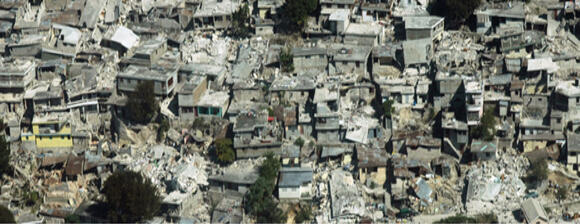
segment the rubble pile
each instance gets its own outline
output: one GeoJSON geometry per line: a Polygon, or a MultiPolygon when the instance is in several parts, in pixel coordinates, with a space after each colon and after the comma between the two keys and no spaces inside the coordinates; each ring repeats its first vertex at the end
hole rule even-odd
{"type": "Polygon", "coordinates": [[[312,223],[384,223],[424,221],[431,222],[454,215],[477,216],[485,212],[500,222],[547,223],[578,220],[580,201],[573,200],[580,182],[580,80],[579,1],[537,0],[500,2],[495,0],[478,1],[478,6],[448,9],[437,4],[445,1],[411,0],[320,0],[301,8],[291,0],[0,0],[0,136],[7,144],[0,144],[0,161],[7,161],[0,183],[0,205],[7,207],[19,223],[61,223],[67,221],[108,222],[112,213],[98,210],[107,200],[102,187],[117,172],[134,171],[150,181],[161,198],[160,211],[142,216],[135,222],[170,223],[250,223],[258,220],[276,223],[292,222],[305,207],[312,208],[312,223]],[[272,194],[258,206],[262,211],[248,212],[247,202],[263,179],[262,174],[273,178],[272,194]],[[444,14],[457,9],[463,17],[430,14],[430,6],[444,14]],[[260,166],[280,163],[277,173],[271,175],[260,166]],[[540,172],[547,163],[547,177],[528,178],[532,172],[540,172]],[[307,8],[312,11],[299,21],[286,15],[299,15],[307,8]],[[271,214],[268,221],[256,214],[271,214]],[[567,188],[573,196],[562,196],[567,188]]]}
{"type": "Polygon", "coordinates": [[[520,178],[525,176],[528,165],[528,161],[522,158],[508,156],[504,156],[498,162],[484,162],[479,166],[470,168],[466,175],[467,186],[466,205],[467,212],[474,213],[490,212],[499,210],[502,211],[510,211],[510,209],[515,209],[519,207],[526,192],[527,187],[520,178]]]}
{"type": "Polygon", "coordinates": [[[210,38],[203,37],[198,35],[190,35],[184,42],[180,49],[181,56],[181,60],[187,63],[197,63],[210,64],[223,65],[227,64],[228,57],[226,56],[230,55],[230,47],[232,47],[232,40],[228,38],[223,38],[215,35],[210,38]]]}
{"type": "Polygon", "coordinates": [[[477,43],[479,39],[474,39],[470,36],[460,31],[456,31],[454,32],[443,32],[443,36],[434,56],[436,62],[440,69],[444,71],[454,72],[460,74],[472,74],[477,72],[480,68],[479,60],[480,54],[484,49],[483,45],[477,43]]]}

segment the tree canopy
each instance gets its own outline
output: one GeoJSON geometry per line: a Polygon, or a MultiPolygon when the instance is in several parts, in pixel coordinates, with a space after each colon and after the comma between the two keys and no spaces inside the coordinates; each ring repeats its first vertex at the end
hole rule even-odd
{"type": "Polygon", "coordinates": [[[218,162],[222,163],[223,164],[227,164],[233,162],[235,159],[235,153],[232,147],[232,140],[227,138],[220,138],[222,139],[217,139],[215,142],[215,146],[216,154],[218,162]]]}
{"type": "Polygon", "coordinates": [[[568,196],[568,188],[564,186],[560,186],[557,190],[555,197],[556,195],[556,198],[560,201],[566,199],[568,196]]]}
{"type": "Polygon", "coordinates": [[[245,208],[247,213],[255,216],[258,223],[284,223],[286,218],[281,209],[278,208],[276,203],[273,198],[275,183],[280,166],[280,161],[271,153],[266,154],[266,159],[261,166],[259,171],[260,175],[254,184],[250,188],[246,196],[246,204],[245,208]]]}
{"type": "Polygon", "coordinates": [[[287,28],[287,31],[294,32],[300,32],[304,28],[307,23],[308,16],[315,11],[318,7],[318,0],[287,0],[283,8],[283,17],[284,19],[283,24],[284,22],[287,28]]]}
{"type": "Polygon", "coordinates": [[[156,188],[151,182],[140,174],[132,171],[118,171],[114,173],[105,181],[103,191],[108,209],[107,215],[111,222],[141,222],[152,218],[160,208],[161,201],[156,188]]]}
{"type": "Polygon", "coordinates": [[[394,106],[393,108],[394,101],[390,100],[386,100],[382,105],[383,105],[383,110],[384,114],[387,118],[391,118],[392,116],[392,112],[394,112],[394,106]]]}
{"type": "Polygon", "coordinates": [[[293,72],[294,70],[293,60],[293,56],[291,52],[290,48],[286,47],[282,49],[280,53],[279,58],[281,69],[284,72],[293,72]]]}
{"type": "Polygon", "coordinates": [[[273,183],[278,174],[281,165],[279,160],[275,157],[273,153],[268,153],[265,155],[266,159],[262,164],[260,168],[260,176],[265,178],[273,183]]]}
{"type": "Polygon", "coordinates": [[[532,165],[530,174],[528,176],[529,179],[533,181],[540,182],[547,179],[548,177],[548,165],[546,160],[541,160],[540,162],[533,164],[532,165]]]}
{"type": "Polygon", "coordinates": [[[250,29],[249,25],[250,15],[249,8],[247,4],[242,5],[237,11],[232,14],[231,30],[231,34],[233,37],[240,38],[244,38],[249,36],[250,34],[250,29]]]}
{"type": "Polygon", "coordinates": [[[300,138],[298,138],[294,141],[294,145],[299,146],[301,148],[304,146],[305,142],[302,138],[298,137],[300,138]]]}
{"type": "Polygon", "coordinates": [[[458,215],[448,217],[435,222],[436,223],[498,223],[497,217],[495,214],[491,213],[487,213],[483,214],[480,214],[473,217],[466,216],[461,214],[456,214],[458,215]]]}
{"type": "Polygon", "coordinates": [[[162,116],[159,117],[161,117],[159,123],[159,127],[157,131],[157,141],[159,142],[163,141],[163,138],[165,134],[169,129],[169,123],[168,119],[162,116]]]}
{"type": "Polygon", "coordinates": [[[445,25],[448,27],[454,28],[459,26],[464,23],[473,13],[476,8],[481,4],[481,0],[436,0],[432,1],[428,7],[430,14],[445,17],[445,25]]]}
{"type": "Polygon", "coordinates": [[[486,141],[492,141],[495,135],[495,129],[496,121],[494,115],[495,107],[492,107],[490,108],[485,109],[479,125],[470,130],[470,136],[473,138],[478,139],[482,139],[486,141]]]}
{"type": "Polygon", "coordinates": [[[131,121],[144,124],[150,122],[153,117],[158,110],[158,103],[155,97],[154,88],[154,83],[151,81],[146,81],[138,84],[134,93],[129,94],[129,98],[127,104],[127,116],[131,121]]]}
{"type": "Polygon", "coordinates": [[[4,135],[0,135],[0,178],[2,174],[7,174],[10,172],[11,168],[10,163],[9,165],[10,157],[10,147],[8,143],[6,140],[4,135]]]}
{"type": "Polygon", "coordinates": [[[16,223],[12,212],[6,207],[2,205],[0,205],[0,223],[16,223]]]}
{"type": "Polygon", "coordinates": [[[295,218],[295,223],[302,223],[311,220],[312,215],[312,211],[310,206],[301,206],[300,209],[295,218]]]}

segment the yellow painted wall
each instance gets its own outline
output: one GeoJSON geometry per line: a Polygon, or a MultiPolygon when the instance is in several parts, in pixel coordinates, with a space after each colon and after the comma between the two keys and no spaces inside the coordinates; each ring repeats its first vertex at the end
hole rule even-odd
{"type": "Polygon", "coordinates": [[[62,135],[42,136],[36,136],[36,144],[37,148],[64,148],[71,147],[73,146],[72,142],[72,138],[69,133],[69,135],[62,135]]]}
{"type": "Polygon", "coordinates": [[[29,133],[25,134],[21,134],[21,140],[22,142],[29,141],[35,141],[35,136],[33,134],[29,133]]]}
{"type": "Polygon", "coordinates": [[[70,125],[66,125],[61,128],[57,133],[51,134],[39,134],[39,126],[47,124],[57,124],[57,122],[43,122],[41,123],[33,123],[33,128],[32,126],[34,136],[36,143],[37,148],[65,148],[73,146],[70,125]]]}
{"type": "Polygon", "coordinates": [[[368,172],[368,174],[366,169],[359,169],[359,177],[361,182],[364,183],[365,183],[367,178],[369,178],[374,182],[381,186],[384,185],[384,184],[386,180],[386,167],[379,167],[376,172],[368,172]]]}
{"type": "Polygon", "coordinates": [[[534,151],[537,147],[537,149],[541,149],[546,148],[547,144],[547,142],[543,141],[526,141],[523,143],[524,149],[524,153],[534,151]]]}
{"type": "Polygon", "coordinates": [[[259,14],[261,19],[265,19],[266,15],[268,11],[268,9],[259,9],[259,14]]]}

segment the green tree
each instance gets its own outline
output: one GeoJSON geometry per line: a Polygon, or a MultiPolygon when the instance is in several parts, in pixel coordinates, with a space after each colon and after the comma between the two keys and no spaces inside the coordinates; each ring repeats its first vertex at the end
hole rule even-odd
{"type": "Polygon", "coordinates": [[[462,214],[458,214],[450,217],[445,218],[435,222],[436,223],[498,223],[497,217],[495,214],[491,213],[483,213],[485,214],[480,214],[473,217],[466,216],[462,214]]]}
{"type": "Polygon", "coordinates": [[[475,216],[477,223],[499,223],[497,217],[498,216],[493,213],[483,213],[485,214],[480,214],[475,216]]]}
{"type": "Polygon", "coordinates": [[[108,210],[107,214],[111,222],[119,223],[120,222],[142,222],[150,219],[156,214],[160,207],[161,201],[156,188],[147,178],[145,178],[139,173],[131,171],[117,171],[110,176],[104,183],[103,192],[106,199],[108,210]]]}
{"type": "Polygon", "coordinates": [[[299,146],[301,149],[305,143],[305,141],[301,138],[300,137],[298,138],[294,141],[294,145],[299,146]]]}
{"type": "Polygon", "coordinates": [[[24,202],[26,206],[34,206],[40,203],[40,196],[39,192],[35,191],[29,191],[27,190],[23,192],[22,197],[24,202]]]}
{"type": "Polygon", "coordinates": [[[274,185],[273,181],[269,180],[261,175],[257,180],[250,188],[246,196],[246,209],[247,213],[252,215],[257,218],[258,223],[283,223],[285,219],[283,212],[278,208],[276,203],[273,199],[272,194],[274,190],[274,185]]]}
{"type": "Polygon", "coordinates": [[[388,118],[391,118],[394,111],[394,106],[393,108],[394,101],[388,99],[382,104],[383,106],[384,115],[388,118]]]}
{"type": "Polygon", "coordinates": [[[3,133],[4,131],[7,127],[6,123],[4,123],[4,121],[1,117],[0,120],[0,133],[3,133]]]}
{"type": "Polygon", "coordinates": [[[568,188],[564,186],[560,186],[557,190],[556,195],[555,195],[558,200],[561,201],[567,198],[568,196],[568,188]]]}
{"type": "Polygon", "coordinates": [[[0,205],[0,223],[16,223],[12,212],[6,207],[2,205],[0,205]]]}
{"type": "Polygon", "coordinates": [[[77,215],[75,214],[71,214],[65,217],[65,223],[81,223],[80,217],[77,215]]]}
{"type": "Polygon", "coordinates": [[[547,179],[548,175],[548,165],[546,160],[541,160],[541,161],[535,164],[532,164],[532,167],[531,172],[528,176],[528,180],[529,179],[533,181],[540,182],[547,179]]]}
{"type": "Polygon", "coordinates": [[[0,135],[0,178],[5,174],[10,174],[11,168],[10,163],[9,165],[10,157],[10,147],[8,143],[6,140],[4,135],[0,135]]]}
{"type": "Polygon", "coordinates": [[[293,54],[291,53],[291,49],[288,47],[286,47],[282,49],[280,53],[279,58],[281,69],[284,72],[292,72],[294,71],[293,58],[293,54]]]}
{"type": "Polygon", "coordinates": [[[265,160],[260,167],[259,172],[260,172],[260,176],[265,178],[269,181],[273,183],[274,183],[279,171],[281,165],[280,162],[272,152],[265,154],[266,159],[265,160]]]}
{"type": "Polygon", "coordinates": [[[196,118],[193,123],[192,126],[194,129],[199,130],[204,130],[208,128],[209,126],[205,121],[203,118],[196,118]]]}
{"type": "Polygon", "coordinates": [[[242,5],[237,11],[232,14],[231,31],[231,35],[234,37],[239,38],[245,38],[249,36],[250,34],[250,29],[249,25],[250,21],[250,17],[249,8],[247,4],[242,5]]]}
{"type": "Polygon", "coordinates": [[[163,117],[159,123],[159,126],[157,134],[157,141],[159,142],[163,140],[163,137],[165,133],[169,130],[169,123],[167,118],[163,117]]]}
{"type": "Polygon", "coordinates": [[[473,13],[476,8],[481,4],[481,0],[435,0],[430,3],[428,7],[429,14],[445,17],[445,23],[446,27],[454,28],[459,26],[465,22],[473,13]]]}
{"type": "Polygon", "coordinates": [[[286,217],[281,209],[279,209],[277,203],[273,200],[271,196],[265,199],[263,203],[263,209],[258,212],[257,215],[257,223],[285,223],[286,221],[286,217]]]}
{"type": "Polygon", "coordinates": [[[267,108],[266,108],[268,112],[268,116],[271,117],[273,117],[275,114],[273,109],[269,107],[267,108]]]}
{"type": "Polygon", "coordinates": [[[220,138],[222,139],[217,139],[215,142],[215,146],[216,154],[218,161],[223,164],[227,164],[233,162],[235,159],[235,153],[232,147],[232,140],[227,138],[220,138]]]}
{"type": "Polygon", "coordinates": [[[145,124],[151,121],[155,114],[158,110],[158,103],[155,97],[154,88],[154,83],[151,81],[146,81],[138,84],[134,93],[129,94],[129,98],[126,106],[128,110],[127,113],[129,119],[134,122],[145,124]]]}
{"type": "Polygon", "coordinates": [[[299,211],[295,218],[295,223],[302,223],[311,220],[312,215],[312,211],[310,206],[301,206],[299,211]]]}
{"type": "Polygon", "coordinates": [[[445,218],[435,222],[433,223],[477,223],[476,219],[472,217],[470,217],[463,215],[459,214],[457,215],[445,218]]]}
{"type": "Polygon", "coordinates": [[[285,5],[283,7],[283,14],[284,22],[288,31],[293,32],[299,32],[304,28],[307,23],[308,16],[316,10],[318,6],[318,0],[287,0],[285,5]]]}
{"type": "Polygon", "coordinates": [[[475,127],[470,130],[470,136],[475,139],[482,139],[486,141],[490,141],[494,139],[495,134],[495,130],[496,120],[494,116],[495,107],[492,107],[485,109],[479,125],[475,127]]]}
{"type": "Polygon", "coordinates": [[[275,157],[273,153],[269,153],[265,155],[266,159],[260,167],[259,171],[260,175],[254,184],[250,188],[246,196],[246,201],[245,208],[247,213],[256,217],[258,223],[284,223],[286,218],[281,209],[277,208],[277,203],[273,200],[273,195],[275,183],[280,166],[279,160],[275,157]]]}

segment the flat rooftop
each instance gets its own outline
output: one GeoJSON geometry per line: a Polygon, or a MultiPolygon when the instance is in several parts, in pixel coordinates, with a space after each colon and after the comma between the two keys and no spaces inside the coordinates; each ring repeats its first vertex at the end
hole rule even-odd
{"type": "Polygon", "coordinates": [[[350,13],[348,9],[336,9],[338,10],[334,10],[331,14],[330,12],[329,21],[344,21],[348,20],[350,13]]]}
{"type": "Polygon", "coordinates": [[[238,0],[220,0],[222,1],[214,0],[204,0],[194,14],[194,17],[204,17],[222,15],[229,15],[236,11],[239,8],[240,4],[238,0]]]}
{"type": "Polygon", "coordinates": [[[162,37],[156,37],[158,38],[148,40],[143,42],[136,50],[135,53],[138,54],[148,55],[152,54],[155,50],[159,49],[163,44],[167,42],[167,39],[162,37]]]}
{"type": "Polygon", "coordinates": [[[139,66],[130,65],[122,72],[118,73],[117,78],[139,79],[144,80],[164,81],[171,77],[172,73],[177,71],[177,65],[175,65],[173,69],[164,68],[160,67],[156,67],[150,68],[139,66]]]}
{"type": "Polygon", "coordinates": [[[11,76],[16,75],[23,76],[27,73],[32,70],[36,68],[36,63],[31,58],[30,60],[24,59],[10,59],[12,60],[2,61],[0,64],[0,76],[11,76]]]}
{"type": "Polygon", "coordinates": [[[345,34],[355,35],[372,36],[376,36],[380,34],[381,30],[381,25],[373,23],[350,23],[345,32],[345,34]]]}
{"type": "Polygon", "coordinates": [[[358,45],[342,44],[334,44],[330,46],[331,55],[334,55],[334,61],[354,61],[365,62],[369,56],[372,50],[371,46],[358,45]]]}
{"type": "Polygon", "coordinates": [[[429,29],[435,26],[444,21],[444,17],[432,16],[410,16],[408,17],[404,17],[405,27],[405,29],[429,29]]]}
{"type": "Polygon", "coordinates": [[[226,92],[221,91],[219,92],[212,92],[208,93],[201,97],[200,101],[195,105],[197,106],[203,106],[220,107],[227,103],[228,100],[229,102],[229,94],[226,92]]]}

